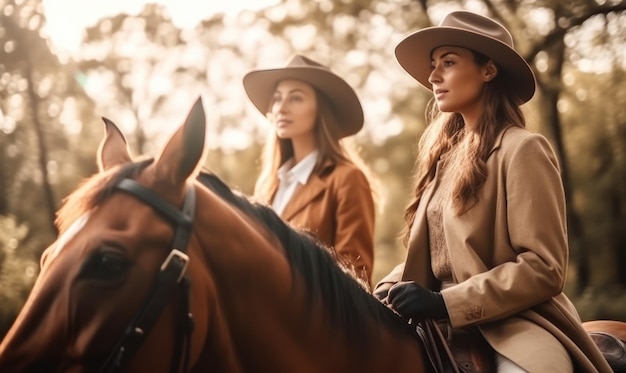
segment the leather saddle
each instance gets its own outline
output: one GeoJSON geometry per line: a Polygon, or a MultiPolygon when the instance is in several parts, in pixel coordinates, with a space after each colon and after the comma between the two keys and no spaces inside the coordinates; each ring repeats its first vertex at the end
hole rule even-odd
{"type": "MultiPolygon", "coordinates": [[[[435,372],[462,372],[475,373],[490,372],[494,371],[493,358],[493,350],[482,348],[475,342],[466,343],[462,338],[449,341],[444,337],[436,324],[431,321],[417,325],[417,333],[422,340],[427,355],[435,372]],[[449,345],[447,342],[454,342],[449,345]]],[[[601,352],[614,372],[626,372],[626,342],[611,333],[597,330],[586,330],[588,334],[601,352]]]]}
{"type": "MultiPolygon", "coordinates": [[[[472,348],[467,348],[468,344],[462,343],[460,349],[456,349],[454,344],[450,346],[453,357],[454,356],[460,372],[490,372],[494,371],[493,358],[493,352],[484,348],[480,348],[479,344],[469,344],[472,348]]],[[[626,343],[615,336],[606,332],[594,331],[589,333],[589,335],[605,358],[614,372],[622,372],[626,373],[626,343]]],[[[466,342],[462,340],[456,340],[460,342],[466,342]]]]}
{"type": "Polygon", "coordinates": [[[592,331],[594,332],[587,332],[607,360],[614,372],[626,372],[626,343],[612,335],[604,332],[592,331]]]}

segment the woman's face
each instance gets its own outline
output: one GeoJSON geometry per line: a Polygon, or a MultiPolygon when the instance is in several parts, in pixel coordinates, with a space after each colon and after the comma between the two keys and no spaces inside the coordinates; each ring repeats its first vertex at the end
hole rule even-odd
{"type": "Polygon", "coordinates": [[[440,112],[453,112],[462,114],[463,116],[476,114],[482,110],[482,91],[484,84],[495,76],[495,67],[492,63],[482,66],[476,64],[473,53],[468,49],[450,46],[444,46],[433,49],[431,63],[432,70],[428,80],[432,85],[435,99],[440,112]]]}
{"type": "Polygon", "coordinates": [[[271,112],[276,130],[277,136],[282,139],[292,139],[305,136],[313,136],[313,131],[316,121],[318,108],[317,103],[317,99],[314,88],[310,84],[297,80],[283,80],[278,83],[274,92],[271,107],[271,112]]]}

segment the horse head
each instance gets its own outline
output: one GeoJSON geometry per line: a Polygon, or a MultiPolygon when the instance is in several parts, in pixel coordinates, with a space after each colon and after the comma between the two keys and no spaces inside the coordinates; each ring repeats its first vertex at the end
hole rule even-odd
{"type": "Polygon", "coordinates": [[[425,368],[421,347],[405,322],[364,290],[336,260],[332,253],[309,236],[291,228],[269,208],[231,190],[214,175],[199,172],[204,159],[205,117],[200,99],[155,158],[132,159],[123,135],[111,120],[105,119],[105,134],[98,151],[99,172],[87,180],[67,198],[58,215],[59,238],[42,254],[40,274],[20,314],[0,345],[0,371],[22,372],[197,371],[236,372],[251,371],[347,371],[376,372],[381,370],[418,372],[425,368]]]}
{"type": "MultiPolygon", "coordinates": [[[[98,152],[99,173],[91,178],[67,198],[63,208],[59,212],[57,222],[61,233],[56,241],[44,251],[41,261],[41,271],[23,310],[0,346],[0,371],[100,371],[109,357],[125,359],[123,354],[111,354],[132,319],[140,310],[150,291],[155,291],[154,279],[171,251],[175,238],[171,218],[164,216],[123,188],[123,181],[132,182],[134,186],[150,190],[163,201],[163,205],[175,211],[182,205],[188,193],[191,178],[195,175],[203,157],[205,132],[205,119],[202,104],[199,99],[194,105],[184,123],[174,134],[157,158],[134,162],[129,154],[124,136],[112,121],[104,118],[106,133],[98,152]]],[[[165,350],[154,356],[156,340],[175,340],[174,329],[164,327],[167,323],[155,322],[150,338],[140,335],[133,338],[142,341],[137,356],[148,353],[156,368],[171,360],[171,353],[165,350]]],[[[159,319],[173,319],[178,311],[171,301],[159,315],[159,319]]],[[[190,263],[188,271],[193,272],[195,266],[190,263]]],[[[178,291],[172,297],[180,296],[178,291]]],[[[139,344],[135,341],[127,345],[139,344]]]]}

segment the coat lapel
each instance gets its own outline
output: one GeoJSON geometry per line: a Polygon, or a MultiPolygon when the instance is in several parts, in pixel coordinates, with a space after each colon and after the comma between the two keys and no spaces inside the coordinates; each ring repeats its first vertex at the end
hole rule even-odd
{"type": "Polygon", "coordinates": [[[491,149],[488,155],[489,156],[495,151],[501,147],[503,137],[507,130],[513,127],[511,124],[510,126],[506,127],[500,131],[500,132],[497,136],[491,149]]]}
{"type": "Polygon", "coordinates": [[[439,169],[441,162],[437,166],[437,171],[433,180],[424,191],[415,214],[414,222],[412,226],[409,238],[408,249],[406,264],[402,277],[402,281],[415,281],[423,286],[431,287],[436,280],[435,279],[430,266],[431,261],[430,256],[426,209],[436,187],[439,182],[439,169]]]}
{"type": "Polygon", "coordinates": [[[305,185],[300,185],[296,190],[290,201],[287,204],[281,215],[284,221],[289,221],[304,208],[314,199],[324,191],[326,187],[326,183],[316,173],[312,173],[309,179],[305,185]]]}

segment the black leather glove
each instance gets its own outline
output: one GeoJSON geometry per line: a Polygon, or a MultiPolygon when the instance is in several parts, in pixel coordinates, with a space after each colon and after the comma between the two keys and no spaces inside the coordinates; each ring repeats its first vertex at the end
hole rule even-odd
{"type": "Polygon", "coordinates": [[[375,297],[380,301],[385,304],[387,304],[387,299],[388,293],[393,284],[394,283],[384,283],[376,288],[373,293],[374,297],[375,297]]]}
{"type": "Polygon", "coordinates": [[[436,319],[448,318],[448,313],[442,296],[439,292],[435,292],[422,287],[413,281],[407,282],[399,282],[390,288],[387,297],[389,303],[395,311],[405,318],[411,318],[420,321],[427,318],[436,319]]]}

